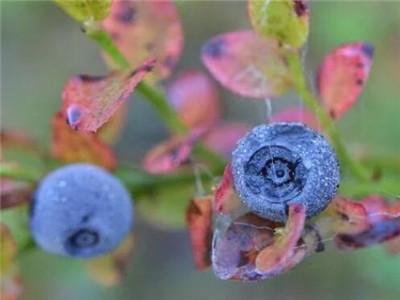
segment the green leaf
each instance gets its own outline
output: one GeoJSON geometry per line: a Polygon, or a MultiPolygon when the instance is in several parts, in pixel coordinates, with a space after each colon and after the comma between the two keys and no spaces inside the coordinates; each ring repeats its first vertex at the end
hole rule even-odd
{"type": "Polygon", "coordinates": [[[257,32],[264,36],[277,38],[283,45],[296,48],[300,48],[305,42],[307,38],[309,29],[309,15],[308,0],[249,0],[248,7],[249,16],[253,27],[257,32]]]}
{"type": "Polygon", "coordinates": [[[54,0],[65,12],[73,18],[80,22],[91,21],[95,20],[98,21],[104,19],[108,15],[111,5],[112,0],[54,0]]]}

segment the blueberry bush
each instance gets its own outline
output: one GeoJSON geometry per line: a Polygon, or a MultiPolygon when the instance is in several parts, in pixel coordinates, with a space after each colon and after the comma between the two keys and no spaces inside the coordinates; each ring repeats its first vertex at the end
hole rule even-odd
{"type": "MultiPolygon", "coordinates": [[[[302,262],[313,260],[317,253],[381,246],[392,258],[400,255],[400,162],[398,152],[383,151],[377,152],[367,146],[351,147],[343,137],[341,122],[352,108],[362,101],[363,91],[373,70],[374,47],[386,47],[362,41],[346,41],[327,52],[311,79],[306,61],[309,54],[308,40],[313,11],[308,0],[247,0],[246,5],[249,27],[213,35],[199,47],[197,57],[205,68],[176,71],[185,49],[184,40],[185,30],[178,10],[186,2],[119,0],[54,0],[54,4],[75,22],[86,40],[96,46],[107,67],[103,75],[75,75],[66,80],[60,93],[61,103],[49,122],[51,129],[50,145],[45,147],[21,131],[2,128],[1,176],[1,294],[7,299],[29,298],[24,289],[22,261],[33,252],[42,251],[55,258],[76,260],[98,284],[109,287],[124,283],[135,248],[144,240],[137,232],[135,222],[139,218],[138,227],[148,224],[167,230],[183,229],[189,234],[185,246],[190,243],[194,267],[199,271],[211,269],[218,279],[240,282],[265,280],[297,272],[302,262]],[[142,96],[168,131],[164,140],[136,159],[139,163],[133,166],[120,158],[115,147],[124,126],[129,120],[128,106],[132,94],[142,96]],[[220,90],[231,93],[248,107],[256,104],[264,121],[244,122],[224,119],[220,90]],[[283,105],[278,111],[274,107],[288,92],[298,98],[298,104],[283,105]]],[[[364,120],[372,126],[380,126],[373,120],[364,120]]],[[[139,137],[129,147],[142,143],[139,137]]]]}

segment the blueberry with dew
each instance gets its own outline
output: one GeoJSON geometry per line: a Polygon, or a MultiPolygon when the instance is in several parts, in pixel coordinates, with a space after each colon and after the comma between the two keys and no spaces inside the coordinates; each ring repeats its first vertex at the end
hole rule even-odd
{"type": "Polygon", "coordinates": [[[306,213],[307,217],[315,216],[323,210],[334,197],[337,191],[340,179],[339,165],[335,152],[323,136],[301,123],[285,123],[281,122],[268,125],[261,125],[254,128],[238,142],[237,148],[232,153],[232,169],[235,189],[243,202],[252,212],[274,221],[286,221],[289,204],[300,203],[306,207],[306,213]]]}
{"type": "Polygon", "coordinates": [[[43,179],[37,189],[32,203],[30,221],[31,232],[36,243],[44,250],[51,253],[82,258],[103,255],[115,249],[127,235],[130,231],[133,223],[133,209],[132,200],[128,192],[117,178],[106,171],[96,166],[87,164],[71,164],[60,168],[52,172],[43,179]]]}

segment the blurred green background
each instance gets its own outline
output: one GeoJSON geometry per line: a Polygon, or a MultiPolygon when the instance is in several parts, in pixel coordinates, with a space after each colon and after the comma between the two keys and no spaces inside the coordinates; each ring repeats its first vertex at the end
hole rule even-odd
{"type": "MultiPolygon", "coordinates": [[[[47,255],[38,251],[23,257],[21,263],[26,299],[219,299],[371,299],[390,300],[400,299],[400,257],[389,256],[381,247],[352,252],[339,252],[332,249],[312,257],[287,274],[270,280],[257,283],[237,283],[220,281],[209,271],[202,273],[196,272],[192,264],[188,237],[185,231],[168,231],[147,224],[138,219],[136,229],[138,240],[134,256],[125,281],[114,289],[101,287],[89,278],[79,261],[47,255]]],[[[81,33],[79,26],[51,2],[27,1],[1,1],[1,129],[19,129],[34,137],[44,146],[48,145],[50,133],[49,119],[60,107],[60,92],[67,78],[76,73],[99,74],[107,71],[96,46],[81,33]]],[[[400,1],[314,1],[312,5],[311,29],[307,60],[310,79],[314,78],[315,70],[325,53],[341,43],[360,40],[371,42],[376,49],[371,76],[359,102],[340,122],[339,126],[348,145],[355,149],[365,148],[375,153],[400,153],[400,1]]],[[[185,30],[185,51],[176,71],[191,68],[202,68],[199,55],[201,45],[215,34],[249,27],[244,1],[186,1],[177,3],[185,30]]],[[[135,95],[129,106],[129,118],[120,141],[116,146],[121,162],[132,165],[137,164],[147,149],[165,137],[166,131],[151,108],[135,95]]],[[[236,96],[221,89],[226,119],[245,121],[255,124],[265,121],[263,104],[243,101],[236,96]]],[[[300,101],[293,93],[273,103],[273,109],[300,101]]]]}

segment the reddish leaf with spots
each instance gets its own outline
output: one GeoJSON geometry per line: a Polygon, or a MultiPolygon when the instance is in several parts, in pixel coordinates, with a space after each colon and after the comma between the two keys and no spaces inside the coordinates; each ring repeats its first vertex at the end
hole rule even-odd
{"type": "Polygon", "coordinates": [[[76,131],[71,128],[66,122],[65,118],[59,112],[54,116],[52,124],[53,128],[52,151],[54,157],[66,163],[81,162],[86,162],[96,164],[110,170],[114,169],[116,166],[116,159],[113,152],[109,146],[100,140],[96,134],[89,132],[90,133],[76,131]]]}
{"type": "Polygon", "coordinates": [[[294,107],[290,107],[280,110],[282,111],[277,112],[270,117],[270,122],[299,122],[303,123],[312,128],[320,132],[321,127],[319,122],[313,113],[307,109],[303,107],[296,107],[292,106],[294,107]]]}
{"type": "Polygon", "coordinates": [[[220,107],[218,91],[214,83],[207,75],[199,71],[186,71],[178,76],[168,87],[168,99],[186,126],[190,128],[206,128],[214,124],[220,117],[220,107]]]}
{"type": "Polygon", "coordinates": [[[71,127],[80,131],[91,132],[95,132],[112,117],[119,107],[127,100],[134,89],[140,82],[153,68],[155,63],[154,60],[148,60],[134,70],[114,72],[106,76],[92,76],[82,75],[71,78],[67,83],[64,88],[62,96],[63,100],[62,113],[65,118],[71,127]]]}
{"type": "MultiPolygon", "coordinates": [[[[153,57],[157,59],[157,64],[153,74],[150,78],[155,79],[163,79],[170,75],[171,72],[178,60],[183,47],[183,34],[180,19],[174,4],[170,0],[156,1],[147,0],[143,1],[128,0],[130,1],[113,1],[110,14],[102,23],[105,29],[109,34],[121,52],[127,59],[131,66],[136,66],[148,57],[153,57]]],[[[107,61],[112,65],[111,60],[107,56],[107,61]]]]}
{"type": "Polygon", "coordinates": [[[187,136],[174,136],[168,139],[168,140],[157,145],[147,153],[144,159],[143,164],[143,168],[148,172],[154,174],[165,174],[174,171],[188,162],[195,142],[198,140],[199,136],[197,135],[191,135],[187,136]]]}
{"type": "Polygon", "coordinates": [[[290,88],[292,84],[286,62],[276,39],[263,38],[252,31],[239,31],[227,33],[214,37],[205,44],[202,49],[202,58],[203,62],[213,76],[225,87],[235,93],[247,97],[262,99],[281,95],[290,88]]]}
{"type": "Polygon", "coordinates": [[[355,202],[341,198],[335,199],[337,212],[341,218],[343,223],[347,224],[347,226],[336,227],[336,231],[335,244],[341,249],[350,249],[361,248],[385,242],[399,238],[400,234],[400,203],[389,203],[379,196],[369,196],[361,201],[355,202]]]}
{"type": "Polygon", "coordinates": [[[186,219],[192,246],[192,251],[196,269],[203,270],[210,266],[211,262],[210,258],[211,252],[212,230],[212,195],[209,196],[197,197],[190,202],[186,212],[186,219]]]}
{"type": "Polygon", "coordinates": [[[372,63],[373,53],[373,47],[367,43],[357,42],[356,43],[346,44],[335,49],[325,57],[319,69],[317,80],[317,84],[321,100],[324,105],[330,114],[334,119],[338,119],[349,109],[353,106],[358,99],[369,76],[372,63]]]}
{"type": "Polygon", "coordinates": [[[204,137],[204,143],[212,150],[223,156],[228,159],[231,159],[231,154],[235,147],[238,140],[242,137],[247,133],[249,129],[248,125],[242,123],[234,122],[225,122],[217,125],[210,129],[210,130],[204,137]]]}

